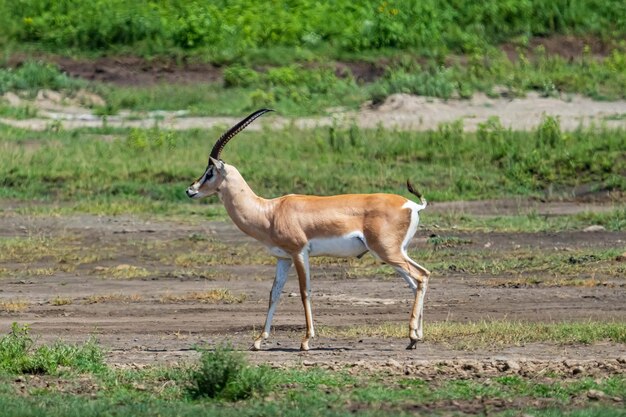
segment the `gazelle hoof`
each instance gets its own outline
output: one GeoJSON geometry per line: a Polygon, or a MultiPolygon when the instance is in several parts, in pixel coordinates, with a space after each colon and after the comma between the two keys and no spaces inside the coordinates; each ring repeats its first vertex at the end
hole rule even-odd
{"type": "Polygon", "coordinates": [[[261,348],[262,339],[256,339],[253,344],[250,348],[251,351],[259,351],[261,348]]]}
{"type": "Polygon", "coordinates": [[[417,343],[423,341],[422,338],[410,338],[410,342],[406,349],[409,350],[416,349],[417,347],[417,343]]]}
{"type": "Polygon", "coordinates": [[[309,341],[307,340],[303,341],[302,341],[300,349],[302,351],[309,351],[310,349],[309,345],[309,341]]]}

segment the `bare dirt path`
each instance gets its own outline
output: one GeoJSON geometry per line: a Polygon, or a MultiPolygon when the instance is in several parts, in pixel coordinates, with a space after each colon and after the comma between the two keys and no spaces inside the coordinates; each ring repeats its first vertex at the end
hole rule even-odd
{"type": "MultiPolygon", "coordinates": [[[[545,115],[558,117],[563,130],[573,130],[581,126],[605,126],[611,128],[626,128],[626,101],[595,101],[579,95],[545,98],[531,92],[525,98],[490,98],[479,92],[469,100],[443,99],[396,94],[389,97],[382,105],[375,107],[364,105],[360,111],[348,111],[341,109],[329,109],[328,116],[297,118],[288,118],[277,115],[258,124],[251,125],[249,129],[273,128],[278,129],[294,124],[297,128],[309,128],[335,125],[348,126],[355,124],[363,128],[383,127],[389,129],[424,131],[435,129],[441,124],[462,120],[464,130],[474,131],[491,117],[499,117],[502,124],[515,130],[535,129],[545,115]]],[[[24,120],[0,118],[0,122],[17,127],[40,131],[47,129],[54,123],[60,123],[64,129],[107,126],[114,127],[150,128],[157,124],[163,128],[178,130],[229,126],[239,121],[240,117],[187,117],[184,111],[158,111],[140,114],[123,111],[118,115],[104,118],[94,115],[91,111],[52,92],[42,92],[36,101],[28,104],[38,109],[38,117],[24,120]]],[[[13,96],[10,101],[17,103],[20,99],[13,96]]]]}
{"type": "MultiPolygon", "coordinates": [[[[207,272],[206,276],[183,273],[162,260],[174,250],[184,254],[186,241],[191,237],[208,236],[207,249],[213,244],[236,250],[244,245],[254,251],[261,248],[227,222],[209,222],[197,225],[145,220],[129,216],[115,217],[80,215],[56,217],[19,215],[14,209],[20,204],[5,202],[0,220],[0,237],[57,239],[96,254],[102,248],[101,257],[72,269],[62,270],[67,258],[44,257],[35,263],[38,268],[50,268],[53,272],[40,275],[29,273],[30,264],[12,260],[0,265],[13,272],[0,277],[0,301],[22,300],[26,307],[16,312],[0,312],[0,331],[5,334],[12,322],[29,323],[41,341],[83,341],[93,335],[109,350],[109,362],[123,364],[183,361],[195,357],[194,345],[229,343],[246,350],[262,325],[274,268],[261,253],[256,263],[197,267],[207,272]],[[177,296],[227,287],[234,296],[245,296],[244,301],[227,304],[190,299],[175,301],[177,296]],[[120,264],[145,266],[150,273],[136,278],[112,277],[100,274],[97,270],[120,264]]],[[[401,372],[407,366],[419,367],[420,361],[449,363],[455,371],[463,363],[478,361],[484,371],[498,361],[515,360],[535,368],[542,362],[561,364],[562,360],[615,362],[626,354],[623,345],[606,343],[569,346],[534,344],[476,351],[462,351],[426,340],[415,352],[405,351],[405,339],[371,337],[343,338],[323,337],[315,340],[312,351],[304,354],[297,351],[304,326],[296,280],[291,277],[285,289],[275,320],[275,331],[264,352],[250,353],[252,361],[286,364],[321,363],[329,366],[352,364],[386,366],[401,372]]],[[[625,285],[582,287],[496,286],[487,284],[493,275],[453,273],[439,274],[435,271],[425,307],[426,322],[461,322],[487,320],[522,320],[535,322],[584,321],[626,321],[625,285]]],[[[412,294],[399,278],[386,275],[354,276],[344,264],[314,266],[313,301],[317,326],[337,327],[407,322],[412,294]]],[[[549,250],[589,248],[626,248],[626,232],[571,232],[557,233],[468,233],[455,235],[472,243],[458,247],[459,251],[483,250],[488,243],[496,256],[508,256],[518,248],[549,250]]],[[[482,214],[502,213],[507,203],[484,204],[482,214]]],[[[420,230],[413,244],[419,247],[425,245],[429,230],[420,230]]],[[[459,202],[453,210],[466,210],[459,202]]],[[[469,204],[470,209],[481,214],[479,208],[469,204]]],[[[572,206],[558,209],[571,212],[572,206]]],[[[547,205],[539,210],[553,210],[547,205]]]]}

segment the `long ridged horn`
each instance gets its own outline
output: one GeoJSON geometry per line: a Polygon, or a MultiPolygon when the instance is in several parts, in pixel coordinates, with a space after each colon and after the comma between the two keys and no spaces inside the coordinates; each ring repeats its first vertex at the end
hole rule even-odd
{"type": "Polygon", "coordinates": [[[212,149],[210,156],[215,159],[219,159],[220,154],[223,149],[228,142],[236,135],[256,119],[262,115],[268,112],[273,111],[272,109],[261,109],[254,112],[242,120],[232,127],[219,138],[216,142],[212,149]]]}

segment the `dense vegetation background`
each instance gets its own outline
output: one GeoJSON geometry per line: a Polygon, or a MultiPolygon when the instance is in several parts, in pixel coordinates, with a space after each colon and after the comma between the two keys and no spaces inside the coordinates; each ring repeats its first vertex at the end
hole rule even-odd
{"type": "MultiPolygon", "coordinates": [[[[185,110],[191,115],[242,115],[255,108],[271,106],[284,115],[318,114],[333,106],[357,107],[367,100],[377,103],[398,92],[447,98],[472,96],[476,92],[514,97],[533,89],[546,97],[578,92],[600,99],[626,98],[626,2],[619,0],[500,0],[346,1],[277,0],[259,3],[248,0],[218,1],[61,0],[0,0],[0,41],[5,51],[5,69],[0,68],[0,95],[10,90],[33,96],[42,88],[71,92],[86,87],[104,96],[107,105],[94,108],[97,114],[114,115],[122,109],[141,111],[162,109],[185,110]],[[170,62],[168,71],[184,70],[190,61],[204,64],[199,70],[216,73],[214,81],[135,85],[97,84],[66,75],[58,57],[69,57],[82,66],[102,57],[141,56],[140,71],[170,62]]],[[[571,190],[586,184],[597,190],[624,190],[624,133],[591,128],[570,134],[561,132],[558,119],[547,117],[535,132],[513,133],[495,119],[481,125],[477,134],[464,132],[461,122],[425,134],[359,130],[359,126],[256,134],[260,139],[233,144],[233,162],[244,158],[253,169],[248,174],[262,195],[276,195],[288,190],[303,193],[343,193],[352,189],[396,191],[396,178],[411,177],[418,164],[432,171],[421,180],[435,199],[465,199],[571,190]],[[321,155],[313,164],[296,163],[288,180],[269,160],[275,157],[275,149],[281,149],[281,160],[298,160],[301,153],[321,155]],[[329,179],[340,166],[344,183],[329,179]],[[257,147],[271,144],[269,153],[257,147]],[[341,161],[347,157],[354,162],[345,166],[341,161]]],[[[13,139],[4,144],[1,195],[16,197],[27,194],[68,198],[78,190],[98,197],[147,195],[156,200],[185,200],[177,192],[182,182],[194,176],[187,162],[177,165],[173,153],[203,146],[207,132],[169,133],[159,129],[114,131],[103,125],[99,133],[119,135],[119,143],[75,143],[75,137],[88,137],[87,132],[64,132],[61,123],[46,134],[65,143],[62,150],[42,148],[24,155],[19,140],[29,133],[13,129],[0,130],[13,139]],[[93,182],[89,160],[118,153],[93,182]],[[154,186],[150,193],[137,189],[148,177],[154,186]],[[137,161],[136,153],[149,153],[147,168],[137,161]],[[29,168],[15,161],[33,161],[29,168]]],[[[37,109],[9,106],[0,101],[0,115],[17,118],[34,117],[37,109]]]]}
{"type": "Polygon", "coordinates": [[[277,0],[259,3],[248,0],[218,1],[195,1],[171,0],[147,2],[138,0],[85,1],[77,0],[3,0],[0,4],[0,23],[4,30],[4,41],[37,42],[56,50],[75,48],[82,51],[104,51],[122,47],[133,47],[134,51],[149,53],[167,52],[172,48],[201,51],[211,60],[237,61],[248,58],[260,49],[282,47],[300,48],[304,58],[307,51],[332,55],[380,50],[384,48],[415,50],[426,56],[439,56],[451,53],[466,53],[515,39],[556,34],[591,35],[607,40],[622,37],[626,34],[626,4],[619,0],[489,0],[478,2],[470,0],[424,0],[382,1],[378,0],[318,2],[307,0],[277,0]]]}

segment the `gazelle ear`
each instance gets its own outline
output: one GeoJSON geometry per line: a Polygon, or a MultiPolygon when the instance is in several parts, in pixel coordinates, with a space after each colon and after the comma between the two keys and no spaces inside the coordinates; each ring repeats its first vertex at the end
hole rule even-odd
{"type": "Polygon", "coordinates": [[[223,162],[212,157],[209,157],[209,160],[212,165],[222,174],[226,173],[225,172],[225,166],[223,162]]]}

